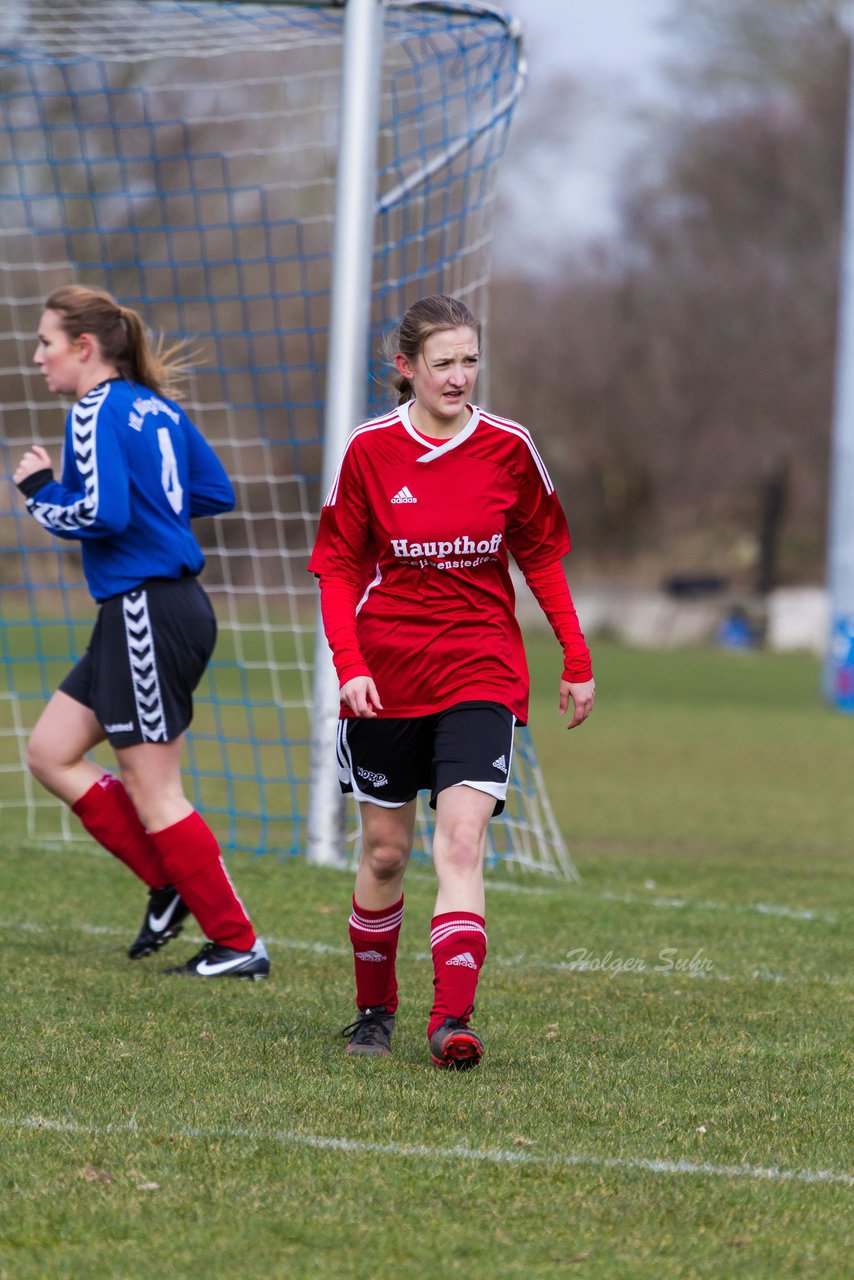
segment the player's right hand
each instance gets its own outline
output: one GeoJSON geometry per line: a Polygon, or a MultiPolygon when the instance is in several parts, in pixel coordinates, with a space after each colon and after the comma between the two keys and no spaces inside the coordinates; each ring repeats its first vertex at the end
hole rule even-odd
{"type": "Polygon", "coordinates": [[[340,701],[348,706],[351,711],[359,718],[377,718],[377,712],[383,709],[373,680],[366,676],[358,676],[347,681],[340,689],[340,701]]]}
{"type": "Polygon", "coordinates": [[[46,469],[52,469],[52,463],[49,453],[43,447],[34,444],[23,456],[13,475],[14,484],[19,484],[29,476],[46,469]]]}

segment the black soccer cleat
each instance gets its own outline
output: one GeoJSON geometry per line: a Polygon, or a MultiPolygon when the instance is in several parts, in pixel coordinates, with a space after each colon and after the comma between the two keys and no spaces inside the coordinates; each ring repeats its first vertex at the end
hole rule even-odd
{"type": "Polygon", "coordinates": [[[341,1034],[350,1038],[345,1050],[346,1054],[369,1056],[389,1056],[391,1049],[391,1039],[395,1022],[395,1013],[387,1013],[385,1005],[360,1010],[357,1019],[351,1024],[343,1029],[341,1034]]]}
{"type": "Polygon", "coordinates": [[[448,1017],[432,1034],[429,1041],[433,1065],[441,1069],[464,1070],[474,1068],[480,1063],[484,1050],[483,1043],[478,1035],[468,1027],[462,1019],[448,1017]]]}
{"type": "Polygon", "coordinates": [[[167,969],[166,973],[194,976],[202,978],[232,977],[259,980],[269,977],[270,963],[266,947],[263,940],[257,938],[251,950],[240,950],[210,942],[206,943],[199,952],[183,965],[167,969]]]}
{"type": "Polygon", "coordinates": [[[139,934],[128,950],[129,959],[137,959],[152,954],[181,932],[189,910],[173,886],[168,886],[160,889],[150,889],[148,906],[139,934]]]}

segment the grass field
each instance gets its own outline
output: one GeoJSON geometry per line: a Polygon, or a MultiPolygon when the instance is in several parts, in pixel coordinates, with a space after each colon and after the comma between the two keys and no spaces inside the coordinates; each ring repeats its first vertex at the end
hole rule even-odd
{"type": "Polygon", "coordinates": [[[269,983],[207,983],[163,977],[165,965],[192,952],[193,935],[135,966],[123,954],[141,919],[143,896],[120,868],[94,847],[67,852],[36,848],[7,828],[2,845],[0,1096],[0,1276],[2,1280],[172,1277],[531,1277],[850,1277],[854,1272],[854,1152],[852,1148],[852,754],[853,722],[821,707],[816,663],[807,658],[689,651],[667,654],[595,646],[600,703],[587,726],[567,736],[555,709],[558,670],[552,642],[532,641],[534,735],[555,808],[584,880],[579,887],[499,880],[488,896],[490,949],[475,1020],[488,1051],[479,1071],[450,1076],[430,1069],[424,1032],[432,979],[426,953],[434,883],[426,867],[410,874],[400,964],[402,1002],[392,1059],[348,1060],[337,1030],[352,1018],[351,964],[345,939],[351,877],[269,857],[232,856],[231,871],[269,945],[275,971],[269,983]]]}

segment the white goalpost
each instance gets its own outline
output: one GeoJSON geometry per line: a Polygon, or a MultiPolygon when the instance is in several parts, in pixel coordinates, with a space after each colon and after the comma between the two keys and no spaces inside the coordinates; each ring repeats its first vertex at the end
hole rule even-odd
{"type": "MultiPolygon", "coordinates": [[[[329,357],[327,370],[322,491],[328,493],[350,429],[366,417],[366,393],[364,371],[368,361],[368,339],[376,196],[376,167],[379,123],[383,0],[352,0],[347,7],[343,40],[343,64],[330,302],[329,357]]],[[[306,840],[307,860],[320,865],[342,866],[347,862],[344,806],[334,765],[339,706],[338,681],[325,639],[318,601],[316,617],[315,663],[310,774],[313,781],[310,791],[306,840]]]]}
{"type": "MultiPolygon", "coordinates": [[[[343,3],[229,3],[224,0],[31,0],[0,16],[0,443],[7,477],[29,441],[58,445],[64,416],[31,365],[34,331],[44,296],[71,279],[105,287],[141,311],[168,338],[190,336],[203,354],[188,387],[188,407],[220,454],[239,493],[236,512],[196,526],[207,557],[205,580],[221,620],[218,650],[198,699],[187,759],[196,802],[213,821],[226,847],[339,861],[345,844],[329,730],[338,710],[316,634],[316,585],[306,570],[328,469],[356,421],[385,409],[392,399],[379,362],[380,339],[415,298],[434,291],[461,295],[481,316],[486,313],[495,175],[525,72],[521,36],[515,21],[482,0],[349,0],[343,3]]],[[[24,765],[25,741],[42,705],[87,641],[93,613],[73,545],[59,544],[30,520],[9,480],[0,493],[0,811],[23,813],[29,838],[66,841],[76,834],[65,810],[31,783],[24,765]]],[[[504,816],[492,824],[489,864],[573,877],[574,868],[548,802],[530,736],[517,738],[515,783],[504,816]]]]}

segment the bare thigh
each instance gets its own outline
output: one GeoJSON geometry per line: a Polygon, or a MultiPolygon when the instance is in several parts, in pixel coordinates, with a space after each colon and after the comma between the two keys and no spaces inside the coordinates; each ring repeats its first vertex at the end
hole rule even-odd
{"type": "Polygon", "coordinates": [[[85,757],[94,747],[105,740],[105,734],[94,713],[90,709],[61,691],[57,691],[46,705],[29,739],[27,755],[27,764],[32,773],[46,789],[71,807],[104,775],[105,769],[85,757]]]}
{"type": "Polygon", "coordinates": [[[464,785],[459,785],[442,790],[437,797],[436,822],[433,844],[433,858],[439,884],[436,906],[436,914],[454,910],[465,910],[482,915],[484,911],[483,862],[488,824],[494,809],[494,796],[464,785]]]}

